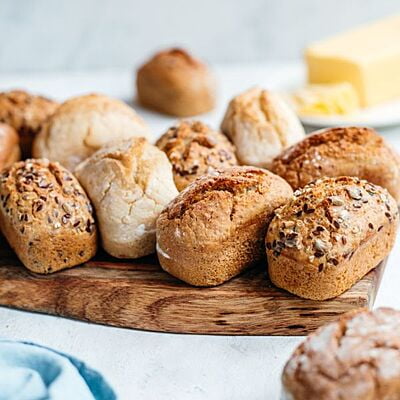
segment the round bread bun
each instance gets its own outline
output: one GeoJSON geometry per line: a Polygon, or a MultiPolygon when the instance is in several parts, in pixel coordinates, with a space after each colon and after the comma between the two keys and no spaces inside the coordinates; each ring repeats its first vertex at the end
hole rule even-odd
{"type": "Polygon", "coordinates": [[[186,117],[208,112],[215,107],[215,80],[213,75],[209,69],[204,63],[190,55],[185,50],[174,48],[168,50],[162,51],[156,54],[137,71],[137,78],[136,82],[138,99],[143,106],[153,109],[159,112],[175,116],[186,117]]]}
{"type": "Polygon", "coordinates": [[[155,249],[155,230],[156,220],[163,209],[178,193],[173,181],[171,166],[165,154],[156,147],[150,144],[143,138],[131,138],[131,139],[110,143],[95,153],[76,168],[75,174],[88,194],[95,208],[103,246],[108,253],[119,258],[137,258],[153,253],[155,249]]]}
{"type": "Polygon", "coordinates": [[[330,177],[341,176],[356,176],[387,189],[399,204],[400,200],[400,157],[374,129],[363,127],[337,127],[318,131],[308,136],[300,142],[287,149],[273,160],[270,170],[282,177],[291,185],[294,190],[303,187],[310,182],[318,178],[326,176],[330,177]]]}
{"type": "Polygon", "coordinates": [[[237,151],[237,157],[240,163],[246,165],[252,165],[267,168],[274,157],[278,155],[282,150],[295,143],[303,139],[305,135],[304,129],[295,113],[278,94],[255,87],[233,98],[229,104],[221,125],[221,129],[232,141],[236,147],[237,151]]]}
{"type": "Polygon", "coordinates": [[[345,314],[336,321],[323,326],[309,336],[295,351],[285,366],[282,376],[284,398],[289,400],[380,400],[399,399],[400,392],[400,311],[388,308],[379,308],[373,311],[363,309],[345,314]]]}
{"type": "Polygon", "coordinates": [[[201,122],[197,121],[182,121],[175,126],[171,128],[156,142],[156,146],[166,153],[172,165],[173,169],[174,180],[178,190],[181,191],[198,177],[222,168],[229,167],[237,165],[234,147],[226,137],[222,133],[213,130],[208,126],[201,122]]]}
{"type": "Polygon", "coordinates": [[[107,143],[116,140],[140,136],[149,137],[149,129],[139,115],[131,108],[121,101],[97,94],[90,94],[73,98],[61,104],[57,110],[46,122],[34,142],[33,149],[34,158],[46,158],[52,161],[57,161],[72,172],[77,165],[107,143]]]}
{"type": "Polygon", "coordinates": [[[20,136],[20,143],[23,159],[27,158],[31,156],[33,140],[40,130],[44,121],[55,112],[59,104],[52,100],[44,97],[31,94],[21,90],[14,90],[0,93],[0,122],[6,123],[14,128],[20,136]]]}
{"type": "Polygon", "coordinates": [[[4,123],[0,123],[0,171],[10,166],[15,162],[19,160],[21,153],[19,145],[19,138],[17,133],[14,128],[4,123]]]}

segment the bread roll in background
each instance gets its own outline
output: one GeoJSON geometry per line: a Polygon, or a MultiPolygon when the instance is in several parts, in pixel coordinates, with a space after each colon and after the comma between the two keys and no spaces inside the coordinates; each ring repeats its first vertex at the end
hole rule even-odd
{"type": "Polygon", "coordinates": [[[139,68],[136,80],[138,101],[144,106],[159,112],[180,117],[185,117],[192,116],[207,112],[215,107],[216,95],[216,82],[214,77],[208,66],[182,49],[176,48],[166,50],[156,53],[151,59],[139,68]]]}
{"type": "Polygon", "coordinates": [[[14,128],[4,123],[0,123],[0,171],[7,167],[11,166],[15,162],[19,160],[21,153],[19,145],[19,138],[17,133],[14,128]]]}
{"type": "Polygon", "coordinates": [[[400,157],[384,140],[374,129],[363,127],[340,127],[321,130],[314,133],[285,151],[274,159],[269,169],[284,178],[291,185],[294,190],[303,186],[315,179],[325,176],[333,177],[338,176],[357,176],[387,189],[399,204],[400,200],[400,157]]]}
{"type": "Polygon", "coordinates": [[[285,366],[282,376],[283,389],[284,393],[283,398],[289,400],[321,400],[325,399],[338,400],[373,400],[396,399],[400,398],[400,312],[389,308],[380,308],[373,311],[361,310],[344,315],[336,321],[323,326],[309,336],[295,351],[285,366]]]}
{"type": "Polygon", "coordinates": [[[53,100],[40,96],[35,95],[21,90],[14,90],[0,93],[0,121],[8,124],[16,130],[20,137],[20,143],[23,159],[30,157],[32,152],[32,144],[34,139],[40,130],[44,121],[55,112],[59,104],[53,100]]]}
{"type": "Polygon", "coordinates": [[[143,138],[132,138],[127,140],[110,143],[99,150],[77,167],[76,175],[88,194],[95,208],[103,246],[108,253],[119,258],[138,258],[155,252],[155,245],[156,237],[155,230],[156,220],[162,210],[178,193],[172,178],[172,168],[165,154],[156,147],[150,144],[143,138]]]}
{"type": "Polygon", "coordinates": [[[97,247],[97,232],[90,202],[82,188],[75,177],[61,165],[44,160],[30,159],[15,163],[8,169],[4,170],[0,176],[0,228],[10,245],[26,268],[38,273],[49,273],[80,264],[90,259],[95,255],[97,247]]]}
{"type": "Polygon", "coordinates": [[[199,178],[178,195],[163,211],[157,221],[157,251],[161,267],[174,276],[192,285],[199,286],[213,286],[223,283],[259,261],[264,255],[264,241],[266,229],[275,208],[289,201],[292,195],[291,187],[281,178],[263,169],[242,166],[227,168],[199,178]]]}
{"type": "Polygon", "coordinates": [[[33,152],[34,157],[39,158],[43,157],[58,162],[71,171],[81,162],[107,143],[116,140],[140,136],[149,137],[149,129],[140,116],[131,108],[121,101],[97,94],[91,94],[72,98],[63,103],[51,117],[47,120],[39,134],[34,141],[33,152]]]}
{"type": "Polygon", "coordinates": [[[221,125],[221,129],[232,141],[236,147],[237,151],[237,157],[240,163],[244,165],[251,165],[268,168],[273,158],[279,154],[282,150],[303,139],[305,135],[304,129],[301,124],[299,119],[295,113],[278,94],[255,87],[235,97],[230,101],[221,125]]]}
{"type": "Polygon", "coordinates": [[[198,177],[205,174],[210,173],[220,168],[228,167],[237,165],[234,146],[230,142],[222,133],[213,130],[208,126],[201,122],[197,121],[181,121],[176,126],[172,127],[156,142],[156,146],[165,152],[171,163],[173,170],[174,180],[178,190],[181,191],[198,177]]]}
{"type": "Polygon", "coordinates": [[[348,289],[383,260],[388,255],[394,244],[398,225],[398,210],[396,202],[387,190],[366,181],[351,177],[321,178],[295,192],[292,200],[277,210],[269,226],[266,238],[269,277],[275,285],[301,297],[316,300],[325,300],[339,295],[348,289]]]}

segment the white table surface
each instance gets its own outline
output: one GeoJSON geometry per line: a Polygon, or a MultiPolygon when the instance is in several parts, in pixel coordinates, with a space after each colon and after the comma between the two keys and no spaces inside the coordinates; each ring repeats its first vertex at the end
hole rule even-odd
{"type": "MultiPolygon", "coordinates": [[[[298,337],[241,337],[162,334],[100,326],[61,318],[13,310],[0,307],[0,336],[37,342],[71,354],[80,358],[104,374],[115,389],[120,399],[161,400],[204,400],[278,400],[280,391],[280,373],[285,362],[302,338],[298,337]]],[[[100,92],[127,100],[132,98],[134,89],[132,72],[124,70],[114,70],[63,74],[11,76],[0,76],[0,89],[23,88],[45,94],[61,100],[73,95],[91,92],[100,92]]],[[[199,118],[217,127],[221,119],[227,102],[232,95],[256,84],[269,88],[278,88],[302,79],[302,69],[297,65],[277,64],[259,65],[220,66],[216,69],[220,84],[219,105],[215,111],[199,118]]],[[[400,307],[399,285],[400,273],[398,266],[400,259],[399,240],[398,240],[388,263],[376,302],[376,306],[400,307]]],[[[159,136],[174,120],[136,108],[143,116],[152,128],[155,137],[159,136]]],[[[400,127],[380,132],[400,151],[400,127]]]]}

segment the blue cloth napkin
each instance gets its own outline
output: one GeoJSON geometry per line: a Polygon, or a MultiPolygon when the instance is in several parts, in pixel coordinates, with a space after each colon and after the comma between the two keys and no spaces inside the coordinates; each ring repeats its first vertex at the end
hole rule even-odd
{"type": "Polygon", "coordinates": [[[18,342],[4,339],[0,339],[0,400],[116,400],[116,395],[112,389],[99,373],[89,368],[82,362],[68,355],[37,344],[26,342],[18,342]]]}

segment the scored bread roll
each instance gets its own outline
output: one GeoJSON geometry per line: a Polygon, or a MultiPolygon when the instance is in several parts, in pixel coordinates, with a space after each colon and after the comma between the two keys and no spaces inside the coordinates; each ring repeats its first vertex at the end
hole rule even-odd
{"type": "Polygon", "coordinates": [[[267,225],[275,208],[283,204],[291,198],[292,190],[284,180],[268,171],[253,167],[231,167],[199,178],[178,195],[163,211],[157,221],[157,251],[161,267],[174,276],[194,286],[212,286],[220,284],[235,276],[261,259],[264,253],[264,239],[267,225]]]}
{"type": "Polygon", "coordinates": [[[295,351],[285,366],[282,376],[284,398],[288,400],[379,400],[400,399],[400,312],[389,308],[380,308],[374,311],[361,310],[346,314],[334,322],[323,326],[309,336],[295,351]]]}
{"type": "Polygon", "coordinates": [[[10,245],[26,268],[38,273],[49,273],[80,264],[90,259],[96,253],[97,243],[97,233],[90,203],[85,193],[74,176],[59,164],[43,160],[28,159],[14,164],[0,175],[0,228],[10,245]]]}
{"type": "Polygon", "coordinates": [[[171,163],[173,170],[174,180],[178,190],[181,191],[198,177],[216,170],[217,169],[237,165],[234,147],[224,135],[217,131],[212,130],[210,127],[198,121],[182,121],[175,126],[171,128],[156,142],[156,146],[165,152],[171,163]]]}
{"type": "Polygon", "coordinates": [[[91,199],[95,208],[104,249],[110,254],[119,258],[137,258],[153,253],[155,249],[155,224],[158,216],[162,210],[178,193],[173,181],[171,166],[165,154],[142,138],[132,138],[127,140],[110,143],[99,150],[77,167],[76,175],[91,199]]]}
{"type": "Polygon", "coordinates": [[[134,110],[121,101],[97,94],[91,94],[73,98],[61,104],[57,110],[46,122],[34,142],[33,149],[33,155],[37,158],[45,157],[53,161],[57,161],[72,172],[77,165],[107,143],[116,140],[140,136],[149,137],[149,128],[134,110]]]}
{"type": "Polygon", "coordinates": [[[357,176],[387,189],[399,204],[400,200],[400,159],[397,153],[389,147],[381,136],[374,129],[362,127],[340,127],[336,128],[330,128],[318,131],[291,147],[275,158],[270,166],[270,170],[287,180],[294,190],[303,186],[315,179],[325,176],[357,176]]]}
{"type": "Polygon", "coordinates": [[[31,94],[21,90],[13,90],[0,93],[0,121],[12,126],[17,132],[20,138],[20,144],[23,158],[27,158],[31,156],[32,148],[32,142],[40,130],[44,121],[55,112],[59,104],[52,100],[44,97],[31,94]]]}
{"type": "Polygon", "coordinates": [[[232,141],[236,147],[238,160],[242,164],[259,166],[260,167],[268,167],[273,158],[279,154],[285,148],[303,139],[305,134],[304,130],[298,118],[295,113],[278,94],[255,87],[233,98],[229,104],[221,125],[221,129],[232,141]]]}
{"type": "Polygon", "coordinates": [[[7,167],[11,166],[15,162],[19,160],[21,153],[19,145],[19,138],[17,133],[14,128],[4,123],[0,123],[0,171],[7,167]]]}
{"type": "Polygon", "coordinates": [[[138,100],[144,106],[166,114],[182,117],[187,117],[207,112],[214,108],[215,104],[215,80],[213,74],[205,64],[191,55],[183,49],[174,48],[157,53],[137,71],[137,77],[136,81],[138,100]]]}
{"type": "Polygon", "coordinates": [[[351,177],[321,178],[295,192],[293,200],[275,211],[275,215],[269,226],[266,238],[268,269],[271,281],[277,286],[301,297],[317,300],[325,300],[336,296],[348,289],[383,260],[387,256],[394,244],[398,223],[398,211],[397,204],[387,190],[366,181],[351,177]]]}

